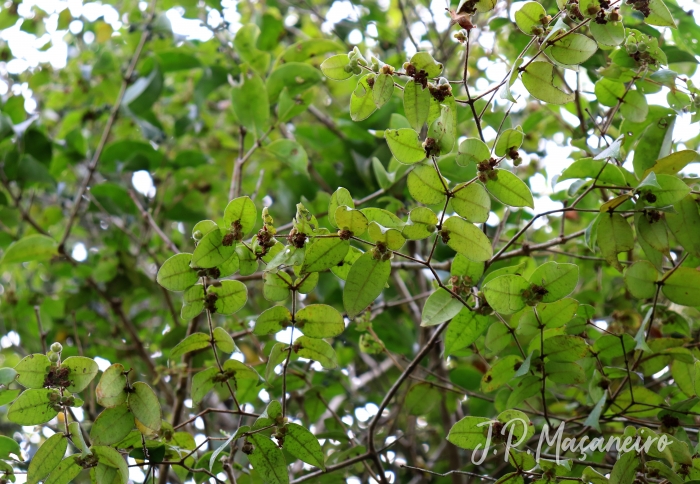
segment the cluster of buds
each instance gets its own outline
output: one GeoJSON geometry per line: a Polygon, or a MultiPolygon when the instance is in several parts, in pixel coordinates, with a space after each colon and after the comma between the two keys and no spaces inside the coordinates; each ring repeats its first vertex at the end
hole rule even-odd
{"type": "Polygon", "coordinates": [[[534,306],[541,302],[544,296],[548,294],[548,290],[542,286],[534,284],[530,288],[524,289],[521,295],[526,301],[529,306],[534,306]]]}
{"type": "Polygon", "coordinates": [[[478,176],[479,181],[485,183],[489,180],[496,180],[498,177],[498,173],[494,169],[498,162],[495,158],[490,158],[489,160],[485,160],[477,164],[478,176]]]}
{"type": "Polygon", "coordinates": [[[254,445],[246,439],[241,449],[244,454],[249,455],[253,453],[254,449],[254,445]]]}
{"type": "Polygon", "coordinates": [[[452,89],[450,84],[448,80],[442,77],[438,81],[437,85],[430,83],[428,85],[429,91],[432,96],[439,102],[443,102],[446,98],[452,96],[452,89]]]}
{"type": "Polygon", "coordinates": [[[651,224],[655,223],[661,220],[663,213],[657,210],[645,210],[644,214],[648,222],[651,224]]]}
{"type": "Polygon", "coordinates": [[[507,153],[508,158],[512,160],[514,166],[518,166],[522,163],[522,159],[518,151],[515,147],[510,147],[507,153]]]}
{"type": "Polygon", "coordinates": [[[216,303],[218,299],[218,295],[215,293],[207,293],[205,299],[205,306],[208,311],[212,313],[216,313],[216,303]]]}
{"type": "Polygon", "coordinates": [[[566,6],[567,14],[572,20],[579,21],[583,21],[585,17],[583,15],[580,10],[578,0],[569,0],[566,6]]]}
{"type": "Polygon", "coordinates": [[[468,276],[455,276],[450,277],[450,283],[454,292],[463,296],[467,296],[471,294],[471,289],[474,285],[472,279],[468,276]]]}
{"type": "Polygon", "coordinates": [[[61,343],[56,342],[51,345],[50,349],[47,353],[48,358],[53,365],[57,364],[60,360],[60,355],[63,349],[61,343]]]}
{"type": "Polygon", "coordinates": [[[468,31],[464,29],[461,30],[455,33],[453,37],[459,42],[463,44],[467,42],[468,38],[468,31]]]}
{"type": "Polygon", "coordinates": [[[638,11],[642,13],[644,17],[648,17],[651,13],[650,6],[650,0],[627,0],[627,4],[631,5],[633,9],[638,11]]]}
{"type": "Polygon", "coordinates": [[[74,397],[71,395],[62,396],[58,391],[53,391],[48,394],[49,404],[54,411],[60,412],[65,407],[71,406],[75,406],[76,402],[74,397]]]}
{"type": "Polygon", "coordinates": [[[406,75],[413,78],[415,82],[419,83],[425,89],[428,83],[428,76],[426,70],[419,70],[413,65],[409,62],[405,62],[403,65],[403,68],[406,75]]]}
{"type": "Polygon", "coordinates": [[[542,14],[539,18],[539,25],[534,25],[531,29],[531,33],[539,37],[546,34],[550,31],[549,25],[552,21],[552,17],[546,14],[542,14]]]}
{"type": "Polygon", "coordinates": [[[297,248],[302,248],[307,238],[306,234],[302,232],[297,231],[296,228],[293,228],[287,237],[288,242],[292,245],[297,248]]]}
{"type": "Polygon", "coordinates": [[[377,242],[375,246],[372,250],[372,256],[374,260],[378,260],[385,261],[389,260],[393,257],[393,253],[389,250],[385,243],[381,242],[377,242]]]}
{"type": "Polygon", "coordinates": [[[349,62],[344,69],[346,72],[351,73],[355,75],[359,75],[362,71],[362,67],[367,67],[368,63],[361,54],[359,49],[355,46],[348,54],[349,62]]]}
{"type": "Polygon", "coordinates": [[[437,141],[433,138],[428,137],[424,141],[422,145],[425,151],[427,157],[434,155],[439,155],[439,147],[437,141]]]}

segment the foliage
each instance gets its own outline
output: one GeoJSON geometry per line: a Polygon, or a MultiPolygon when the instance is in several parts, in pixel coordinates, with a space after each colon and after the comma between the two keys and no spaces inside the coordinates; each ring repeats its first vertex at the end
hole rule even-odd
{"type": "MultiPolygon", "coordinates": [[[[447,13],[424,1],[353,4],[353,15],[337,23],[322,18],[347,2],[221,4],[217,2],[119,3],[120,21],[85,15],[79,22],[68,9],[52,14],[35,5],[7,3],[0,12],[2,29],[18,23],[27,36],[62,31],[70,48],[66,68],[36,67],[8,74],[0,119],[0,320],[3,331],[0,376],[0,482],[58,483],[197,482],[268,483],[331,482],[464,482],[466,476],[506,483],[579,481],[593,484],[700,481],[697,433],[700,389],[700,181],[692,175],[699,136],[679,140],[674,125],[698,126],[700,92],[692,81],[700,53],[700,27],[674,0],[550,0],[509,3],[486,0],[464,0],[447,13]],[[666,437],[672,444],[666,451],[567,451],[559,463],[550,443],[536,462],[540,434],[562,421],[568,425],[565,436],[666,437]],[[205,19],[208,41],[175,35],[169,20],[178,14],[205,19]],[[512,449],[498,430],[515,418],[522,422],[512,449]],[[495,453],[483,452],[491,428],[495,453]]],[[[5,60],[17,54],[4,45],[5,60]]]]}

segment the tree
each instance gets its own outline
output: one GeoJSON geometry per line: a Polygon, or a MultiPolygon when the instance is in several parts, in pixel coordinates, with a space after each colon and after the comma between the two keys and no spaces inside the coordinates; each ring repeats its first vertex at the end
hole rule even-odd
{"type": "Polygon", "coordinates": [[[447,13],[434,3],[398,0],[393,2],[236,3],[122,2],[96,16],[72,8],[6,4],[0,14],[7,35],[51,36],[49,63],[17,69],[18,51],[3,47],[9,70],[0,118],[0,280],[2,339],[0,378],[0,482],[199,483],[401,482],[595,483],[700,481],[697,428],[700,411],[700,216],[696,176],[700,92],[693,82],[700,50],[697,18],[670,0],[463,1],[447,13]],[[563,438],[663,438],[668,448],[537,445],[563,421],[563,438]],[[203,20],[196,40],[175,18],[203,20]],[[67,64],[60,63],[61,34],[68,47],[67,64]]]}

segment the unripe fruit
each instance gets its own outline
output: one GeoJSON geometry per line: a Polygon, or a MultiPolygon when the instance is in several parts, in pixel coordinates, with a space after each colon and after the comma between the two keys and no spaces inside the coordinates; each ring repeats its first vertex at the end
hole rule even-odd
{"type": "Polygon", "coordinates": [[[52,344],[50,348],[54,353],[60,353],[62,350],[62,346],[60,343],[56,342],[52,344]]]}
{"type": "Polygon", "coordinates": [[[60,357],[58,353],[55,353],[51,351],[46,355],[51,363],[56,363],[59,361],[60,357]]]}
{"type": "Polygon", "coordinates": [[[198,241],[201,240],[204,234],[200,231],[198,230],[193,233],[193,238],[198,241]]]}

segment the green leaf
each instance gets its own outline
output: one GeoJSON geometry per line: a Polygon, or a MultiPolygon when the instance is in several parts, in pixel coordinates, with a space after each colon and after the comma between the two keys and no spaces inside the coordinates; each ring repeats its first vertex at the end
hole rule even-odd
{"type": "Polygon", "coordinates": [[[530,94],[534,97],[542,101],[553,104],[565,104],[574,100],[574,94],[567,92],[564,84],[555,73],[553,65],[546,62],[532,62],[522,74],[522,82],[530,94]]]}
{"type": "Polygon", "coordinates": [[[137,428],[143,433],[153,433],[160,431],[162,419],[160,403],[158,397],[147,383],[137,382],[132,385],[132,391],[128,397],[128,405],[136,421],[137,428]]]}
{"type": "Polygon", "coordinates": [[[402,230],[402,236],[407,239],[412,240],[419,240],[427,238],[435,232],[438,221],[437,215],[430,209],[426,207],[416,207],[410,212],[408,221],[402,230]]]}
{"type": "Polygon", "coordinates": [[[595,41],[585,35],[577,33],[571,33],[553,43],[546,51],[553,59],[562,64],[567,65],[575,65],[583,63],[591,57],[597,51],[598,47],[595,41]]]}
{"type": "Polygon", "coordinates": [[[58,432],[47,439],[38,449],[30,462],[27,475],[27,484],[36,484],[47,476],[59,465],[65,454],[68,444],[68,439],[63,433],[58,432]]]}
{"type": "Polygon", "coordinates": [[[664,26],[676,28],[676,23],[668,8],[662,0],[650,0],[649,3],[650,15],[646,16],[644,20],[648,25],[664,26]]]}
{"type": "Polygon", "coordinates": [[[129,471],[126,460],[122,456],[117,450],[110,447],[95,445],[91,449],[99,459],[99,463],[116,469],[118,470],[120,475],[122,484],[126,484],[129,480],[129,471]]]}
{"type": "Polygon", "coordinates": [[[51,364],[47,356],[43,354],[32,354],[22,359],[14,368],[17,373],[16,381],[26,388],[43,388],[45,380],[49,372],[51,364]]]}
{"type": "Polygon", "coordinates": [[[137,115],[141,115],[146,114],[159,98],[163,88],[164,81],[163,74],[155,63],[153,68],[147,76],[140,77],[128,87],[124,94],[122,102],[122,106],[126,106],[131,112],[137,115]]]}
{"type": "Polygon", "coordinates": [[[628,222],[620,215],[616,213],[601,213],[599,216],[597,243],[601,250],[603,256],[609,264],[616,268],[619,272],[623,271],[622,266],[619,261],[617,254],[634,249],[634,234],[628,222]]]}
{"type": "Polygon", "coordinates": [[[289,62],[278,66],[267,78],[266,85],[270,102],[272,104],[276,102],[279,95],[286,86],[289,94],[292,97],[300,94],[321,81],[322,77],[318,69],[308,64],[295,62],[289,62]]]}
{"type": "Polygon", "coordinates": [[[284,449],[298,459],[306,463],[325,470],[324,453],[316,437],[307,429],[295,423],[289,423],[284,426],[286,430],[283,447],[284,449]]]}
{"type": "Polygon", "coordinates": [[[216,347],[221,351],[225,353],[233,353],[236,349],[234,341],[232,337],[223,327],[218,327],[213,330],[213,336],[216,347]]]}
{"type": "Polygon", "coordinates": [[[401,234],[401,230],[394,228],[387,228],[374,221],[371,221],[368,227],[368,235],[373,242],[382,243],[390,250],[399,250],[404,245],[405,241],[404,237],[401,234]]]}
{"type": "Polygon", "coordinates": [[[234,38],[233,45],[238,53],[242,61],[249,65],[261,75],[265,75],[270,62],[270,54],[258,49],[256,45],[260,34],[260,29],[256,24],[252,23],[245,25],[238,29],[234,38]]]}
{"type": "Polygon", "coordinates": [[[0,368],[0,385],[4,385],[7,386],[14,381],[17,376],[17,371],[13,368],[0,368]]]}
{"type": "Polygon", "coordinates": [[[439,155],[443,155],[451,152],[454,145],[456,134],[455,117],[449,105],[445,104],[440,104],[440,115],[431,124],[428,131],[428,137],[436,141],[437,151],[433,150],[432,154],[439,155]]]}
{"type": "Polygon", "coordinates": [[[416,166],[408,175],[407,184],[409,192],[414,199],[419,202],[428,205],[443,203],[446,196],[445,185],[441,181],[440,176],[433,166],[427,163],[416,166]]]}
{"type": "Polygon", "coordinates": [[[647,117],[649,110],[645,95],[637,90],[629,90],[620,107],[620,112],[625,119],[637,123],[644,122],[647,117]]]}
{"type": "Polygon", "coordinates": [[[255,72],[247,70],[241,73],[242,82],[238,85],[233,86],[231,90],[232,106],[238,120],[248,131],[254,134],[255,138],[260,139],[266,131],[269,124],[270,106],[265,85],[261,77],[255,72]]]}
{"type": "Polygon", "coordinates": [[[319,362],[325,369],[333,369],[337,367],[337,356],[332,346],[323,340],[312,338],[305,336],[301,336],[294,341],[293,350],[300,358],[305,358],[319,362]]]}
{"type": "Polygon", "coordinates": [[[93,424],[91,430],[90,435],[93,445],[112,445],[121,441],[129,434],[134,427],[135,423],[134,416],[125,402],[112,408],[108,408],[101,412],[93,424]]]}
{"type": "Polygon", "coordinates": [[[181,310],[181,317],[184,319],[189,320],[200,314],[204,308],[204,290],[202,284],[198,284],[191,287],[184,292],[183,297],[183,306],[181,310]]]}
{"type": "Polygon", "coordinates": [[[25,237],[13,243],[6,249],[1,262],[6,264],[35,261],[42,261],[49,260],[53,257],[58,255],[58,243],[50,237],[38,234],[34,234],[25,237]]]}
{"type": "Polygon", "coordinates": [[[192,268],[212,268],[222,264],[234,255],[236,247],[236,241],[231,238],[227,231],[221,230],[217,228],[206,234],[199,242],[192,255],[191,264],[192,268]]]}
{"type": "Polygon", "coordinates": [[[609,21],[605,24],[599,24],[596,22],[590,22],[588,25],[592,36],[599,45],[610,47],[614,47],[623,43],[625,39],[625,29],[622,22],[611,22],[609,21]]]}
{"type": "Polygon", "coordinates": [[[525,307],[526,301],[522,295],[523,291],[530,287],[530,283],[524,277],[514,274],[508,274],[493,279],[483,286],[483,290],[485,298],[491,307],[500,314],[512,314],[520,310],[525,307]]]}
{"type": "Polygon", "coordinates": [[[190,335],[180,342],[171,350],[170,359],[175,359],[185,354],[203,349],[209,347],[211,339],[209,335],[201,332],[197,332],[190,335]]]}
{"type": "MultiPolygon", "coordinates": [[[[584,339],[577,336],[567,335],[558,335],[544,340],[544,349],[543,353],[549,361],[568,362],[578,361],[588,353],[588,347],[584,339]]],[[[535,340],[533,343],[539,348],[540,342],[535,340]]]]}
{"type": "Polygon", "coordinates": [[[349,56],[346,54],[338,54],[340,55],[335,55],[328,58],[320,65],[320,67],[324,75],[330,79],[340,81],[348,79],[353,76],[352,69],[346,69],[350,62],[349,56]]]}
{"type": "Polygon", "coordinates": [[[559,182],[570,179],[589,178],[593,179],[597,178],[598,182],[609,183],[616,186],[623,186],[627,185],[625,177],[621,170],[617,165],[600,160],[594,160],[590,158],[583,158],[575,161],[566,169],[562,173],[556,182],[559,182]]]}
{"type": "Polygon", "coordinates": [[[312,304],[301,309],[295,314],[296,327],[305,335],[312,338],[331,338],[339,335],[344,331],[345,327],[342,315],[333,307],[323,304],[312,304]]]}
{"type": "Polygon", "coordinates": [[[700,306],[700,273],[697,269],[686,267],[680,267],[664,280],[662,288],[663,294],[671,301],[684,306],[700,306]]]}
{"type": "Polygon", "coordinates": [[[13,439],[9,437],[4,436],[0,436],[0,459],[7,460],[16,460],[23,461],[22,456],[21,449],[18,443],[13,439]],[[16,458],[12,458],[11,455],[17,456],[16,458]]]}
{"type": "Polygon", "coordinates": [[[439,63],[427,52],[418,52],[411,57],[410,62],[416,69],[418,71],[424,70],[426,72],[427,76],[431,78],[439,76],[443,69],[443,65],[439,63]]]}
{"type": "Polygon", "coordinates": [[[638,141],[634,149],[633,165],[635,174],[639,179],[649,169],[653,167],[658,159],[667,156],[670,152],[672,140],[673,127],[675,124],[676,116],[663,116],[653,120],[643,132],[638,141]]]}
{"type": "Polygon", "coordinates": [[[650,187],[648,191],[656,197],[655,201],[650,203],[650,205],[658,207],[663,207],[675,204],[685,198],[690,192],[690,188],[679,177],[672,175],[659,174],[655,177],[660,188],[650,187]]]}
{"type": "Polygon", "coordinates": [[[191,391],[191,397],[194,405],[198,405],[206,395],[215,385],[214,378],[215,377],[220,374],[218,368],[212,367],[196,373],[192,378],[191,391]]]}
{"type": "Polygon", "coordinates": [[[308,175],[308,157],[306,152],[302,146],[297,142],[289,139],[278,139],[266,146],[265,149],[272,154],[279,160],[294,170],[295,172],[308,175]]]}
{"type": "Polygon", "coordinates": [[[545,288],[547,292],[542,299],[542,303],[551,303],[561,299],[571,294],[578,284],[579,272],[578,265],[565,263],[547,262],[538,268],[530,277],[530,282],[545,288]]]}
{"type": "Polygon", "coordinates": [[[529,376],[525,376],[514,390],[509,396],[507,402],[507,407],[515,407],[528,398],[540,393],[541,387],[541,378],[530,375],[529,376]]]}
{"type": "Polygon", "coordinates": [[[524,134],[521,126],[516,126],[518,127],[504,130],[498,138],[495,145],[495,154],[500,157],[505,156],[510,150],[514,149],[516,150],[520,148],[524,140],[524,134]]]}
{"type": "Polygon", "coordinates": [[[488,178],[485,185],[490,194],[503,203],[513,207],[527,207],[534,208],[534,202],[531,191],[523,181],[515,175],[509,171],[500,169],[494,169],[497,175],[495,179],[488,178]]]}
{"type": "Polygon", "coordinates": [[[432,326],[440,324],[453,318],[462,310],[463,306],[460,300],[454,297],[446,289],[439,288],[429,296],[423,307],[421,321],[421,326],[432,326]]]}
{"type": "Polygon", "coordinates": [[[306,111],[313,101],[315,97],[315,93],[313,89],[309,89],[309,90],[293,97],[289,95],[289,90],[285,87],[280,94],[277,106],[278,122],[286,122],[306,111]]]}
{"type": "Polygon", "coordinates": [[[497,360],[493,366],[482,376],[480,390],[486,393],[491,393],[507,383],[515,374],[522,364],[522,358],[515,355],[508,355],[497,360]]]}
{"type": "Polygon", "coordinates": [[[373,95],[373,100],[377,108],[381,108],[384,104],[390,100],[394,91],[394,83],[393,76],[388,74],[379,74],[375,79],[372,89],[373,95]]]}
{"type": "Polygon", "coordinates": [[[442,395],[439,389],[430,382],[423,382],[413,385],[408,391],[404,400],[405,411],[410,415],[426,415],[441,401],[442,395]]]}
{"type": "Polygon", "coordinates": [[[388,280],[391,272],[391,264],[389,260],[383,261],[374,258],[371,251],[364,254],[354,262],[348,274],[345,286],[343,292],[343,303],[349,319],[353,319],[359,314],[380,295],[384,286],[388,280]]]}
{"type": "Polygon", "coordinates": [[[477,262],[489,260],[493,255],[491,243],[484,233],[474,225],[457,216],[453,216],[444,221],[441,236],[442,238],[450,248],[461,254],[470,260],[477,262]]]}
{"type": "Polygon", "coordinates": [[[611,484],[632,484],[636,477],[636,470],[640,463],[638,458],[635,452],[628,452],[619,457],[615,463],[611,472],[609,482],[611,484]]]}
{"type": "Polygon", "coordinates": [[[448,433],[447,440],[458,447],[469,450],[475,450],[480,447],[483,449],[487,442],[488,429],[492,422],[490,418],[471,416],[467,416],[454,424],[448,433]]]}
{"type": "Polygon", "coordinates": [[[285,458],[281,449],[266,436],[258,432],[247,437],[254,447],[252,451],[247,456],[255,471],[261,475],[266,483],[273,484],[289,484],[289,477],[285,458]]]}
{"type": "Polygon", "coordinates": [[[387,141],[389,147],[394,157],[401,163],[411,165],[426,159],[426,153],[419,139],[417,132],[412,129],[405,128],[394,130],[385,130],[384,135],[387,141]]]}
{"type": "Polygon", "coordinates": [[[243,196],[230,201],[224,211],[224,220],[226,227],[233,229],[240,225],[241,236],[246,236],[252,231],[255,225],[257,217],[257,210],[253,201],[247,196],[243,196]]]}
{"type": "Polygon", "coordinates": [[[286,300],[289,296],[290,288],[293,284],[291,277],[286,273],[281,271],[276,273],[269,272],[265,272],[263,276],[263,295],[268,301],[277,302],[286,300]]]}
{"type": "Polygon", "coordinates": [[[483,223],[488,219],[491,208],[491,203],[489,195],[482,185],[475,183],[471,183],[462,188],[458,186],[453,192],[453,197],[451,201],[452,206],[456,213],[471,222],[478,223],[483,223]]]}
{"type": "Polygon", "coordinates": [[[197,282],[198,278],[197,271],[191,268],[190,263],[192,259],[192,254],[186,253],[181,253],[173,256],[166,260],[160,268],[157,274],[157,282],[166,289],[173,291],[183,291],[197,282]]]}
{"type": "Polygon", "coordinates": [[[213,286],[209,286],[207,290],[207,299],[212,298],[212,294],[216,295],[214,306],[217,313],[226,315],[233,314],[240,310],[247,303],[247,288],[242,282],[233,280],[220,281],[220,285],[213,286]]]}
{"type": "Polygon", "coordinates": [[[484,142],[477,138],[467,138],[459,144],[458,153],[456,159],[456,163],[461,166],[466,166],[472,162],[476,164],[490,159],[491,155],[490,149],[488,147],[484,142]]]}
{"type": "Polygon", "coordinates": [[[292,318],[291,314],[287,308],[283,306],[274,306],[264,311],[255,321],[254,334],[259,335],[265,335],[279,332],[291,325],[292,318]]]}
{"type": "MultiPolygon", "coordinates": [[[[320,272],[335,266],[344,259],[350,247],[349,240],[343,240],[338,237],[329,237],[327,238],[316,238],[312,243],[307,246],[305,253],[304,262],[301,269],[301,273],[320,272]]],[[[354,212],[366,219],[362,213],[355,210],[351,210],[354,212]]],[[[342,215],[341,220],[345,222],[342,215]]],[[[343,208],[339,206],[339,211],[343,208]]]]}
{"type": "Polygon", "coordinates": [[[674,237],[683,248],[696,257],[700,257],[700,214],[696,200],[691,194],[680,201],[675,203],[673,207],[676,213],[669,213],[665,214],[666,223],[674,237]]]}
{"type": "Polygon", "coordinates": [[[542,24],[539,19],[547,14],[544,8],[540,3],[534,1],[530,1],[522,4],[521,8],[515,12],[515,22],[519,29],[526,35],[535,35],[533,32],[533,27],[537,27],[542,28],[542,24]]]}
{"type": "Polygon", "coordinates": [[[330,224],[337,229],[338,226],[335,220],[335,214],[340,206],[346,206],[354,210],[355,206],[354,201],[349,191],[346,188],[340,187],[331,195],[328,210],[330,224]]]}
{"type": "Polygon", "coordinates": [[[58,393],[54,390],[48,389],[29,389],[22,393],[9,408],[7,412],[7,417],[10,422],[25,426],[44,424],[54,418],[59,413],[51,405],[51,401],[49,395],[58,393]]]}
{"type": "Polygon", "coordinates": [[[625,282],[628,289],[633,296],[640,299],[645,299],[654,297],[656,290],[656,284],[658,277],[658,273],[655,267],[650,262],[642,260],[636,262],[627,268],[624,275],[625,282]]]}
{"type": "Polygon", "coordinates": [[[78,454],[74,454],[62,460],[51,472],[48,478],[44,480],[44,484],[68,484],[72,482],[74,478],[78,476],[83,469],[83,467],[79,464],[78,460],[81,456],[78,454]]]}
{"type": "Polygon", "coordinates": [[[79,356],[74,356],[66,359],[62,362],[61,367],[69,369],[68,377],[70,384],[66,389],[69,393],[77,393],[82,391],[87,387],[97,374],[99,369],[97,364],[93,359],[79,356]]]}
{"type": "Polygon", "coordinates": [[[83,457],[90,455],[92,455],[83,437],[80,425],[76,420],[68,425],[68,432],[70,436],[71,441],[76,448],[81,451],[83,457]]]}
{"type": "Polygon", "coordinates": [[[358,236],[363,234],[368,229],[368,222],[366,216],[361,211],[353,209],[343,205],[340,205],[335,212],[335,219],[337,226],[340,230],[349,230],[353,235],[358,236]]]}
{"type": "Polygon", "coordinates": [[[491,319],[487,316],[480,315],[474,311],[467,308],[462,308],[449,324],[446,331],[444,347],[445,355],[449,355],[460,349],[464,348],[474,343],[488,327],[491,323],[491,319]]]}
{"type": "Polygon", "coordinates": [[[429,90],[423,88],[421,84],[409,79],[404,88],[403,99],[404,113],[414,131],[420,131],[427,120],[430,109],[430,102],[431,96],[429,90]]]}
{"type": "Polygon", "coordinates": [[[576,363],[563,361],[547,361],[545,364],[545,369],[546,378],[555,383],[564,384],[583,384],[586,380],[586,375],[582,367],[576,363]]]}
{"type": "Polygon", "coordinates": [[[369,84],[368,79],[375,79],[375,74],[368,74],[360,79],[356,87],[351,96],[350,105],[350,116],[353,121],[361,121],[367,118],[376,111],[377,107],[374,102],[373,91],[369,84]]]}
{"type": "Polygon", "coordinates": [[[652,172],[659,174],[675,175],[689,164],[695,162],[698,158],[698,152],[691,150],[682,150],[657,160],[650,168],[646,170],[641,178],[645,178],[652,172]]]}
{"type": "Polygon", "coordinates": [[[106,408],[114,407],[126,402],[127,396],[126,388],[127,380],[123,364],[113,364],[104,371],[96,388],[96,396],[98,404],[106,408]]]}

